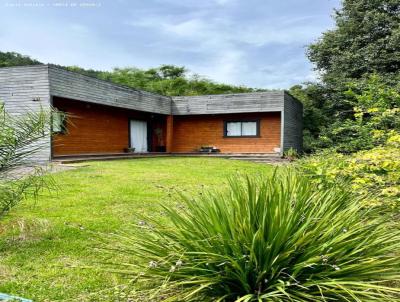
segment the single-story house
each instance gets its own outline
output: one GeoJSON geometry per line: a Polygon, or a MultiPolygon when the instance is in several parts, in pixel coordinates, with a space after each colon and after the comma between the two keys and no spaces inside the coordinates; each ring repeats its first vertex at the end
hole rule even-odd
{"type": "Polygon", "coordinates": [[[222,153],[281,153],[290,148],[302,151],[302,104],[285,91],[273,91],[233,94],[169,97],[127,87],[91,77],[50,65],[27,66],[0,68],[0,101],[4,103],[7,111],[12,114],[22,114],[27,111],[55,107],[59,113],[54,115],[52,133],[45,139],[48,147],[35,156],[37,160],[50,160],[58,157],[94,154],[112,154],[128,152],[144,153],[149,152],[184,153],[198,152],[203,147],[213,147],[222,153]]]}

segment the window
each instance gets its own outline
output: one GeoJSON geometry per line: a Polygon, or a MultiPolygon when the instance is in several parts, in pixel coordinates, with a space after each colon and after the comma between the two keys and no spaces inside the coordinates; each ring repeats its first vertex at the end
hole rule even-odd
{"type": "Polygon", "coordinates": [[[52,114],[52,132],[55,133],[60,134],[65,133],[66,128],[65,125],[66,115],[64,112],[58,111],[54,111],[52,114]]]}
{"type": "Polygon", "coordinates": [[[256,121],[226,121],[224,126],[224,136],[227,137],[258,137],[259,135],[259,126],[260,122],[258,120],[256,121]]]}

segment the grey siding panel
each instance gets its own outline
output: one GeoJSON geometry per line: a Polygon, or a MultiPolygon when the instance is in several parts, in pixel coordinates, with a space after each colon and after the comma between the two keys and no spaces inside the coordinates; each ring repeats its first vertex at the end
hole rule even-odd
{"type": "Polygon", "coordinates": [[[49,66],[50,82],[50,91],[52,96],[56,96],[117,107],[155,113],[166,114],[170,114],[171,110],[171,99],[168,97],[133,89],[108,82],[52,66],[49,66]]]}
{"type": "Polygon", "coordinates": [[[303,107],[302,103],[297,100],[287,93],[285,93],[284,113],[283,135],[283,150],[293,148],[300,152],[302,151],[303,145],[303,133],[302,135],[303,127],[303,107]]]}
{"type": "Polygon", "coordinates": [[[284,91],[270,91],[268,92],[246,93],[234,94],[212,95],[178,97],[172,97],[172,115],[188,115],[211,114],[237,113],[258,112],[275,112],[283,110],[284,102],[284,91]]]}
{"type": "MultiPolygon", "coordinates": [[[[50,109],[50,97],[48,73],[48,66],[42,65],[36,66],[29,66],[6,68],[0,68],[0,101],[4,103],[6,111],[10,114],[17,116],[22,116],[29,111],[37,111],[41,109],[48,110],[50,109]]],[[[37,143],[44,147],[38,152],[27,159],[28,162],[39,163],[47,162],[50,158],[51,154],[51,146],[50,133],[40,142],[37,143]]]]}

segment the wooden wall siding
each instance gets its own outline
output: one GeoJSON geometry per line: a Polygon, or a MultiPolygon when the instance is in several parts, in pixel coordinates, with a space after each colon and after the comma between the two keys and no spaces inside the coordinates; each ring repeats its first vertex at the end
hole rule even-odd
{"type": "Polygon", "coordinates": [[[166,151],[168,152],[172,152],[173,148],[173,136],[174,130],[173,132],[174,122],[174,118],[172,115],[168,115],[166,121],[166,151]]]}
{"type": "Polygon", "coordinates": [[[232,114],[212,116],[213,115],[191,116],[175,116],[173,126],[173,143],[172,152],[195,152],[202,146],[215,146],[225,153],[242,153],[275,152],[274,148],[280,148],[280,112],[272,113],[240,114],[232,114]],[[260,119],[260,137],[256,138],[224,138],[224,120],[245,120],[247,119],[260,119]]]}
{"type": "MultiPolygon", "coordinates": [[[[0,68],[0,102],[3,102],[8,113],[20,116],[25,114],[29,111],[37,111],[41,108],[48,111],[50,108],[50,96],[49,89],[48,68],[44,65],[39,65],[37,66],[4,68],[0,68]]],[[[40,151],[27,158],[27,162],[40,163],[50,160],[50,134],[48,134],[39,144],[44,147],[40,151]]]]}
{"type": "Polygon", "coordinates": [[[188,115],[211,114],[241,113],[246,112],[275,112],[283,110],[284,100],[284,91],[271,91],[267,92],[248,93],[232,94],[214,95],[196,96],[172,97],[172,115],[188,115]]]}
{"type": "Polygon", "coordinates": [[[53,100],[53,105],[60,110],[68,113],[67,130],[66,134],[58,134],[53,136],[53,156],[105,153],[123,153],[129,146],[129,119],[151,120],[151,114],[101,105],[66,99],[55,97],[53,100]]]}
{"type": "Polygon", "coordinates": [[[283,150],[286,150],[290,148],[293,148],[301,152],[303,147],[303,107],[302,103],[292,97],[290,94],[286,93],[285,95],[284,112],[283,114],[284,118],[283,129],[284,127],[283,136],[283,150]]]}
{"type": "Polygon", "coordinates": [[[71,72],[54,66],[49,66],[50,86],[51,95],[60,97],[87,101],[88,102],[141,111],[164,114],[170,114],[171,110],[171,99],[168,97],[126,87],[80,74],[75,72],[71,72]]]}

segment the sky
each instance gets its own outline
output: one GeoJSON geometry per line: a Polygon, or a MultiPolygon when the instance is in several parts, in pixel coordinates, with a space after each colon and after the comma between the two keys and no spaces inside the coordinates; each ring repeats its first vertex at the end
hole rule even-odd
{"type": "Polygon", "coordinates": [[[0,0],[0,51],[13,51],[36,58],[42,62],[64,65],[71,65],[100,70],[110,70],[115,67],[124,67],[133,66],[146,69],[166,64],[184,66],[192,72],[218,82],[257,88],[284,89],[303,82],[317,80],[318,76],[306,56],[306,46],[320,37],[322,32],[334,28],[333,9],[340,7],[340,0],[70,0],[0,0]]]}

